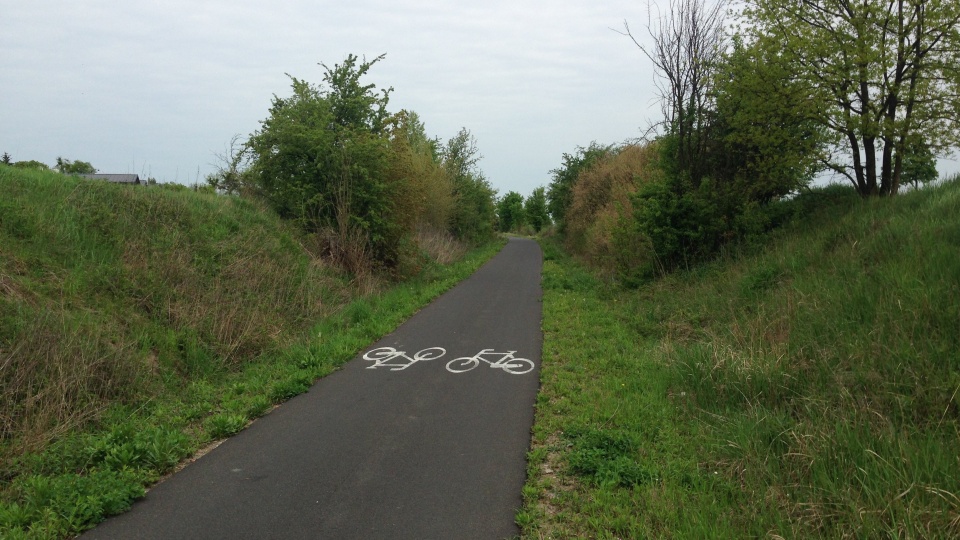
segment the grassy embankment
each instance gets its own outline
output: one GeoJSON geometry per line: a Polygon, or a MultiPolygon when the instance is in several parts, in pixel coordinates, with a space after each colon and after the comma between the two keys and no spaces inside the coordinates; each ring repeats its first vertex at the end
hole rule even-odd
{"type": "Polygon", "coordinates": [[[960,178],[945,184],[889,199],[863,201],[845,189],[829,188],[782,203],[794,220],[754,248],[630,291],[605,283],[564,255],[552,241],[544,241],[544,359],[524,509],[517,514],[525,538],[960,538],[960,204],[960,178]]]}
{"type": "Polygon", "coordinates": [[[108,515],[123,511],[150,484],[207,444],[234,433],[278,403],[301,392],[477,268],[500,247],[499,243],[471,253],[457,263],[445,266],[423,259],[423,272],[415,279],[365,294],[346,277],[312,254],[310,241],[255,204],[242,199],[151,187],[119,186],[0,166],[0,538],[59,538],[86,529],[108,515]]]}

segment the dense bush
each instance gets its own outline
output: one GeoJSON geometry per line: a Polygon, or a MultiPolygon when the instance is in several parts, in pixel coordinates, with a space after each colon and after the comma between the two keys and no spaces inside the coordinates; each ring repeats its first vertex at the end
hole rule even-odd
{"type": "Polygon", "coordinates": [[[424,126],[415,112],[401,111],[390,119],[390,157],[386,175],[390,189],[392,213],[401,229],[408,232],[423,227],[438,231],[445,231],[449,229],[456,205],[453,183],[443,166],[440,147],[437,141],[427,137],[424,126]]]}
{"type": "Polygon", "coordinates": [[[658,145],[627,145],[620,148],[608,150],[603,157],[594,157],[591,166],[582,169],[573,185],[570,205],[564,213],[566,246],[572,251],[582,256],[600,268],[613,271],[617,264],[617,250],[613,239],[617,231],[630,227],[629,222],[633,213],[633,196],[641,186],[658,181],[661,174],[655,163],[659,160],[658,145]]]}
{"type": "Polygon", "coordinates": [[[560,233],[566,232],[566,213],[572,202],[574,186],[581,172],[591,167],[596,161],[613,151],[613,146],[602,146],[594,142],[585,148],[579,147],[575,153],[571,154],[564,153],[562,166],[550,171],[552,178],[546,191],[547,205],[549,212],[560,233]]]}
{"type": "MultiPolygon", "coordinates": [[[[351,238],[369,248],[377,261],[395,262],[398,233],[396,223],[390,219],[388,189],[385,179],[389,149],[385,132],[389,91],[375,92],[375,85],[362,85],[360,80],[381,57],[360,64],[352,54],[344,62],[326,70],[322,88],[292,77],[293,96],[286,98],[275,97],[268,117],[247,143],[253,155],[252,175],[261,192],[282,217],[296,220],[306,230],[337,239],[351,238]]],[[[330,248],[336,257],[341,250],[337,242],[331,241],[330,248]]]]}

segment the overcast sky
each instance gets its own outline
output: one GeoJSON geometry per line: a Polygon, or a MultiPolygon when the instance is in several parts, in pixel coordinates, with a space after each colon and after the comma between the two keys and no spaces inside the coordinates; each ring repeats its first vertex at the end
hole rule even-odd
{"type": "Polygon", "coordinates": [[[513,189],[525,195],[549,180],[549,170],[560,165],[562,154],[593,142],[613,143],[636,137],[659,113],[650,64],[629,39],[612,31],[628,19],[636,29],[646,22],[646,2],[581,0],[456,2],[409,0],[318,1],[314,0],[231,1],[1,0],[0,52],[0,152],[8,152],[15,161],[34,159],[52,165],[57,157],[90,162],[103,173],[133,173],[186,184],[204,180],[233,135],[249,136],[266,116],[272,95],[289,96],[291,84],[285,73],[320,84],[323,62],[332,66],[350,53],[371,58],[386,52],[386,59],[373,67],[367,80],[379,87],[394,87],[389,110],[409,109],[418,112],[430,135],[447,140],[464,126],[474,134],[483,157],[480,167],[500,194],[513,189]]]}
{"type": "MultiPolygon", "coordinates": [[[[660,116],[650,63],[629,39],[615,32],[627,19],[637,35],[643,35],[648,13],[644,0],[485,0],[481,2],[406,0],[270,0],[163,0],[0,0],[0,152],[8,152],[15,161],[36,160],[52,165],[58,157],[91,162],[102,173],[135,173],[165,182],[201,183],[235,134],[247,137],[267,115],[272,95],[290,95],[288,74],[319,84],[322,80],[320,61],[332,66],[351,53],[371,59],[384,52],[387,59],[373,67],[367,80],[381,87],[394,87],[389,110],[409,109],[419,113],[429,135],[448,140],[463,126],[474,134],[483,157],[480,167],[501,195],[512,189],[526,195],[549,180],[549,171],[561,163],[562,154],[593,142],[614,143],[637,137],[660,116]]],[[[945,166],[957,171],[956,161],[945,166]]]]}

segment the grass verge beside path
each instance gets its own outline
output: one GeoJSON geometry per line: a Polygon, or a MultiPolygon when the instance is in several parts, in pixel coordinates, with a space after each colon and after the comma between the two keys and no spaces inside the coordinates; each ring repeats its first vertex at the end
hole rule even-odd
{"type": "Polygon", "coordinates": [[[695,425],[690,425],[673,403],[668,374],[650,353],[656,349],[656,338],[638,335],[628,294],[601,282],[586,270],[559,253],[557,247],[545,244],[544,276],[544,342],[541,387],[529,461],[528,482],[524,489],[525,507],[516,517],[525,538],[637,538],[665,536],[711,538],[716,521],[724,519],[725,506],[716,504],[715,496],[736,497],[734,486],[699,464],[693,441],[695,425]]]}
{"type": "Polygon", "coordinates": [[[802,196],[785,207],[798,216],[753,253],[735,256],[628,291],[603,282],[565,256],[552,242],[544,241],[544,346],[539,399],[523,509],[516,515],[525,538],[960,538],[960,181],[890,199],[863,201],[834,187],[802,196]]]}

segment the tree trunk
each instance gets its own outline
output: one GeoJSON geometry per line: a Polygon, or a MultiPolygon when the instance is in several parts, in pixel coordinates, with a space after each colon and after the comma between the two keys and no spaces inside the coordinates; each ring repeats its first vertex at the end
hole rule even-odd
{"type": "Polygon", "coordinates": [[[864,176],[864,171],[860,153],[859,142],[855,134],[852,130],[848,130],[847,133],[848,138],[854,163],[853,169],[854,168],[857,192],[862,196],[865,197],[869,195],[866,182],[864,176]]]}

